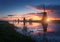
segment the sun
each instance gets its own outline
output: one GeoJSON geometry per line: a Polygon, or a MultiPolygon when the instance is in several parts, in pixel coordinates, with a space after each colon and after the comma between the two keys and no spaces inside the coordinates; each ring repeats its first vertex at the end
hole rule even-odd
{"type": "Polygon", "coordinates": [[[50,22],[51,21],[50,18],[47,18],[47,22],[50,22]]]}

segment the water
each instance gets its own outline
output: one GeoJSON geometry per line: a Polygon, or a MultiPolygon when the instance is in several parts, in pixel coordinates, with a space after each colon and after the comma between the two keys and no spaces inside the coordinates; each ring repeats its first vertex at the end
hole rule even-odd
{"type": "Polygon", "coordinates": [[[16,31],[24,35],[30,36],[38,42],[42,41],[42,42],[47,42],[48,41],[48,42],[60,42],[60,24],[50,23],[48,24],[47,32],[44,34],[44,32],[43,32],[43,26],[41,25],[41,23],[32,23],[32,24],[30,24],[28,22],[26,23],[25,27],[24,27],[23,22],[19,22],[19,23],[18,22],[9,22],[15,25],[15,26],[19,27],[16,29],[16,31]],[[23,32],[23,30],[28,30],[23,32]],[[27,29],[24,29],[26,27],[27,29]],[[23,27],[24,27],[24,28],[23,27]]]}

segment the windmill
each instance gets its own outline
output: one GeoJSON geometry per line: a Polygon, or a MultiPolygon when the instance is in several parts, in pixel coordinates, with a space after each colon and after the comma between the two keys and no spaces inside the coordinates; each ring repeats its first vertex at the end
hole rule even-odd
{"type": "Polygon", "coordinates": [[[43,31],[46,32],[47,30],[48,25],[47,20],[47,12],[45,10],[45,5],[43,5],[43,14],[42,21],[43,31]]]}
{"type": "MultiPolygon", "coordinates": [[[[43,31],[46,32],[47,30],[48,25],[47,20],[47,14],[45,5],[43,5],[43,12],[39,13],[36,14],[43,14],[42,18],[41,23],[43,27],[43,31]]],[[[41,10],[33,6],[28,6],[28,8],[32,8],[34,10],[39,10],[39,11],[41,10]]]]}

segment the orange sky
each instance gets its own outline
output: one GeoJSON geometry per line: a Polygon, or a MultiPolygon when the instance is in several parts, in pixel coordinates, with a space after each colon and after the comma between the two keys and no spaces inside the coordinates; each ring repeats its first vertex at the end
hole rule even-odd
{"type": "MultiPolygon", "coordinates": [[[[17,16],[5,18],[2,19],[7,20],[17,20],[19,18],[21,20],[23,20],[24,17],[28,20],[30,19],[35,20],[41,20],[42,18],[42,16],[32,15],[25,15],[25,16],[18,16],[20,17],[17,16]]],[[[54,18],[48,17],[48,19],[53,20],[60,20],[60,18],[54,18]]]]}

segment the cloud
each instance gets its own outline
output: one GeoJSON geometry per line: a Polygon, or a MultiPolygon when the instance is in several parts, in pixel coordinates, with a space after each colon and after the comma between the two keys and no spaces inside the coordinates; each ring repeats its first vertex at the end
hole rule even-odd
{"type": "Polygon", "coordinates": [[[55,10],[60,10],[60,5],[59,5],[39,5],[35,7],[38,9],[44,8],[42,7],[45,6],[46,9],[55,10]]]}
{"type": "MultiPolygon", "coordinates": [[[[60,18],[60,5],[46,5],[45,8],[47,10],[49,10],[49,12],[52,12],[52,16],[56,17],[60,18]],[[54,15],[55,15],[56,16],[54,16],[54,15]]],[[[32,6],[34,5],[28,5],[28,9],[29,8],[36,10],[40,10],[38,11],[43,10],[43,7],[44,5],[32,6]]]]}

